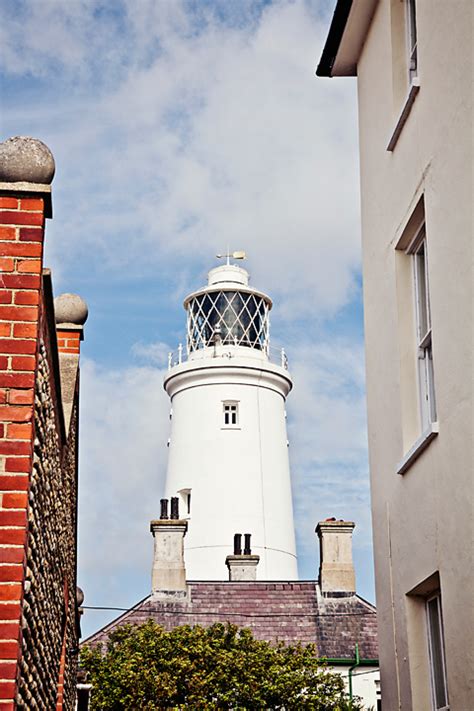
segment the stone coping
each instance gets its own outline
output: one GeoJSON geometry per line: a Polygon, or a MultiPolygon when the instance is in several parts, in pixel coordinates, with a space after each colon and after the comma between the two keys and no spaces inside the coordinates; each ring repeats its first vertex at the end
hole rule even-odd
{"type": "Polygon", "coordinates": [[[52,218],[52,192],[51,185],[47,184],[27,182],[10,182],[0,181],[0,194],[7,194],[18,195],[18,193],[23,193],[24,195],[33,194],[36,196],[41,195],[45,201],[45,206],[44,213],[46,218],[52,218]]]}

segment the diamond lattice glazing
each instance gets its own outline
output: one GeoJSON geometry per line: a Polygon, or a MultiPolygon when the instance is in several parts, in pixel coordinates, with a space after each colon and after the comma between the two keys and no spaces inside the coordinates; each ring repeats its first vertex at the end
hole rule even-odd
{"type": "Polygon", "coordinates": [[[189,352],[212,345],[219,339],[224,345],[236,345],[260,349],[268,354],[269,340],[269,306],[266,300],[260,295],[238,291],[230,291],[226,290],[200,294],[189,301],[188,308],[187,343],[189,352]]]}

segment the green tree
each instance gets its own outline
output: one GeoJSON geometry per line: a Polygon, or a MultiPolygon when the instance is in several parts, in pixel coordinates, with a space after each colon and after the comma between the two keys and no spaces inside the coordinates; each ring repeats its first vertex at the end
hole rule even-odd
{"type": "Polygon", "coordinates": [[[82,648],[81,665],[89,674],[93,689],[91,703],[91,711],[147,711],[161,709],[249,709],[284,709],[288,711],[356,711],[362,707],[356,702],[350,703],[345,695],[343,681],[339,675],[326,670],[317,656],[314,645],[274,645],[254,639],[250,630],[242,629],[230,624],[215,624],[208,628],[183,626],[168,632],[150,620],[141,625],[125,625],[118,628],[110,635],[106,645],[82,648]]]}

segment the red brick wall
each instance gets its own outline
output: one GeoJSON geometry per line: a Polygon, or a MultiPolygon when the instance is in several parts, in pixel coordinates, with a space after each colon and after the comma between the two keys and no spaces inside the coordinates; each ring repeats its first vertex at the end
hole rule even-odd
{"type": "Polygon", "coordinates": [[[77,434],[78,379],[76,383],[71,423],[67,434],[64,428],[62,406],[58,399],[60,390],[57,350],[78,353],[80,333],[61,333],[59,349],[57,344],[51,288],[42,271],[43,247],[46,198],[11,192],[0,194],[0,710],[37,708],[73,710],[75,702],[75,678],[77,663],[78,630],[75,601],[76,577],[77,434]]]}
{"type": "Polygon", "coordinates": [[[20,658],[22,637],[21,617],[26,557],[28,496],[33,450],[33,405],[38,336],[38,306],[40,297],[44,228],[44,198],[0,196],[0,680],[0,710],[13,709],[16,692],[17,662],[20,658]]]}
{"type": "Polygon", "coordinates": [[[78,331],[58,329],[57,332],[58,346],[58,350],[63,353],[80,354],[80,332],[78,331]]]}

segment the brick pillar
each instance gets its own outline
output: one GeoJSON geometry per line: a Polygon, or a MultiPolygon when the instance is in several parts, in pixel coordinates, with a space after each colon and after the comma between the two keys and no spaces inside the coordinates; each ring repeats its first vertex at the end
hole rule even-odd
{"type": "Polygon", "coordinates": [[[57,297],[54,302],[55,308],[55,315],[58,350],[60,354],[80,355],[80,343],[84,338],[83,328],[88,316],[88,308],[86,302],[77,294],[64,293],[57,297]]]}
{"type": "Polygon", "coordinates": [[[86,303],[79,295],[66,293],[60,295],[54,300],[57,341],[59,356],[63,410],[65,418],[66,429],[68,432],[73,407],[79,372],[80,343],[84,338],[84,325],[88,316],[88,308],[86,303]]]}
{"type": "MultiPolygon", "coordinates": [[[[32,465],[34,435],[33,425],[34,388],[38,341],[38,312],[40,299],[45,217],[51,217],[51,193],[49,185],[21,181],[21,175],[13,182],[5,182],[5,166],[9,161],[4,161],[0,170],[0,707],[1,711],[15,708],[17,666],[21,656],[22,640],[21,613],[25,579],[25,558],[28,530],[28,496],[32,465]]],[[[31,139],[21,139],[30,146],[36,143],[31,139]]],[[[14,170],[19,166],[12,162],[14,170]]]]}
{"type": "Polygon", "coordinates": [[[80,342],[83,338],[83,330],[81,326],[74,328],[68,329],[58,323],[57,329],[58,349],[59,353],[80,354],[80,342]]]}

